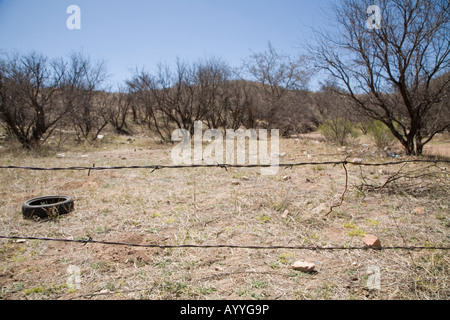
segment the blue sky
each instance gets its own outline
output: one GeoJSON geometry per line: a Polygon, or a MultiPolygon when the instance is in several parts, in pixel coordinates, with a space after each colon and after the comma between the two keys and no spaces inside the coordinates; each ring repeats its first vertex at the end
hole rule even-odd
{"type": "Polygon", "coordinates": [[[108,1],[104,0],[0,0],[0,50],[9,52],[13,50],[23,53],[35,50],[49,57],[65,56],[74,51],[80,51],[93,59],[104,58],[111,76],[109,81],[113,85],[122,82],[131,76],[130,69],[146,67],[150,71],[159,63],[174,63],[176,57],[189,61],[207,57],[220,57],[234,67],[240,66],[242,60],[250,55],[251,51],[260,52],[266,48],[269,40],[278,51],[290,54],[298,54],[302,52],[301,45],[310,38],[312,28],[322,27],[326,22],[325,10],[332,1],[328,0],[303,1],[299,0],[161,0],[157,1],[149,0],[108,1]],[[81,10],[81,30],[69,30],[65,24],[70,15],[66,11],[69,5],[78,5],[81,10]]]}

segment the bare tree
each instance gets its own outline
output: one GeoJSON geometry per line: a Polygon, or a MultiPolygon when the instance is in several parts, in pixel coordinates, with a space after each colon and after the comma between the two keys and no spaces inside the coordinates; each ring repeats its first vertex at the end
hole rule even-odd
{"type": "Polygon", "coordinates": [[[161,110],[165,116],[175,123],[178,128],[187,130],[193,134],[195,121],[203,120],[207,111],[199,106],[198,101],[198,94],[200,90],[198,83],[197,71],[195,65],[190,65],[177,59],[174,72],[159,73],[157,82],[160,86],[164,95],[165,103],[161,110]]]}
{"type": "MultiPolygon", "coordinates": [[[[293,92],[305,86],[307,82],[307,72],[303,70],[304,65],[300,65],[300,61],[280,55],[270,46],[270,53],[275,63],[266,67],[269,69],[259,70],[265,75],[261,78],[264,83],[243,80],[241,75],[236,70],[232,70],[227,63],[220,59],[212,58],[197,61],[191,64],[177,60],[173,69],[166,65],[158,65],[154,74],[144,71],[137,71],[127,83],[130,90],[146,116],[144,117],[150,129],[155,129],[164,141],[171,137],[169,129],[185,129],[193,133],[195,121],[204,121],[209,128],[222,128],[231,127],[236,129],[241,126],[254,127],[258,125],[257,120],[268,119],[274,124],[279,124],[274,120],[286,120],[278,113],[282,110],[292,112],[294,107],[301,110],[301,104],[296,105],[293,92]]],[[[252,63],[262,63],[263,55],[255,55],[245,66],[252,68],[252,63]]],[[[255,75],[259,72],[256,68],[251,69],[255,75]]]]}
{"type": "Polygon", "coordinates": [[[108,110],[107,106],[101,104],[104,98],[99,92],[102,88],[100,87],[107,77],[105,61],[99,61],[95,63],[91,62],[90,58],[85,57],[80,53],[74,53],[69,56],[69,60],[60,59],[58,65],[62,76],[63,82],[62,91],[64,104],[70,109],[70,118],[78,137],[86,139],[90,137],[94,141],[100,132],[105,128],[108,123],[108,110]]]}
{"type": "Polygon", "coordinates": [[[398,0],[379,0],[381,24],[374,27],[369,16],[373,14],[369,8],[372,3],[367,0],[344,0],[332,9],[337,26],[334,31],[321,31],[317,33],[316,43],[309,47],[318,67],[326,71],[336,80],[340,87],[336,92],[344,96],[355,111],[384,123],[403,146],[407,155],[421,155],[425,144],[432,140],[434,136],[450,127],[450,121],[442,113],[445,108],[444,102],[449,100],[450,77],[438,78],[449,71],[450,65],[449,17],[450,7],[448,0],[435,0],[431,1],[415,0],[410,1],[398,0]]]}
{"type": "MultiPolygon", "coordinates": [[[[146,124],[149,130],[155,129],[162,140],[163,141],[170,140],[170,132],[165,129],[169,129],[167,118],[163,113],[158,110],[163,110],[165,103],[165,91],[160,88],[157,84],[157,79],[147,71],[143,70],[136,70],[135,73],[131,79],[126,81],[128,91],[134,102],[133,104],[135,108],[136,113],[143,113],[142,123],[146,124]]],[[[165,83],[161,86],[164,87],[165,83]]]]}
{"type": "Polygon", "coordinates": [[[267,51],[260,53],[254,53],[244,61],[244,68],[252,80],[259,82],[262,86],[263,94],[259,102],[260,106],[261,117],[267,121],[269,128],[277,118],[280,110],[286,102],[285,99],[290,91],[297,90],[306,89],[308,83],[312,73],[307,68],[307,56],[292,57],[277,52],[269,41],[267,51]]]}
{"type": "Polygon", "coordinates": [[[108,111],[108,115],[109,121],[114,128],[117,133],[122,134],[129,135],[130,131],[127,124],[127,117],[134,104],[134,95],[127,90],[126,88],[121,86],[117,93],[106,95],[111,97],[108,102],[107,102],[109,106],[108,111]]]}
{"type": "Polygon", "coordinates": [[[253,83],[238,78],[234,80],[227,86],[229,91],[228,96],[229,101],[227,111],[227,123],[229,127],[235,130],[242,126],[249,128],[255,128],[256,124],[256,101],[255,97],[257,89],[253,83]]]}
{"type": "Polygon", "coordinates": [[[230,92],[231,68],[223,61],[219,59],[214,58],[201,61],[194,65],[195,75],[195,84],[198,88],[196,101],[197,107],[202,118],[206,121],[209,128],[225,128],[227,125],[227,114],[230,107],[230,92]]]}
{"type": "Polygon", "coordinates": [[[231,72],[229,66],[220,59],[209,59],[190,64],[177,59],[174,69],[162,64],[158,65],[154,75],[146,71],[137,71],[127,83],[130,91],[135,97],[145,115],[145,120],[150,129],[155,129],[164,141],[171,137],[168,129],[175,128],[185,129],[193,133],[195,121],[205,120],[210,128],[216,128],[225,126],[227,122],[227,111],[229,107],[229,80],[231,72]]]}
{"type": "Polygon", "coordinates": [[[0,62],[0,117],[7,127],[9,132],[13,134],[25,148],[31,148],[39,145],[42,141],[46,140],[66,113],[67,109],[61,103],[59,97],[61,81],[61,74],[56,71],[56,65],[48,62],[47,58],[36,52],[32,52],[26,55],[12,54],[2,56],[0,62]]]}

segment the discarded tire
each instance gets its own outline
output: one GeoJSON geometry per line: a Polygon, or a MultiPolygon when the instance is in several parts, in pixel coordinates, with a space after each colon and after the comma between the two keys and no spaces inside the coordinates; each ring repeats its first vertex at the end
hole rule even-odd
{"type": "Polygon", "coordinates": [[[46,196],[44,197],[34,198],[26,201],[23,203],[22,208],[23,217],[26,218],[38,217],[40,218],[57,217],[55,216],[66,214],[70,212],[74,209],[74,202],[72,198],[67,196],[46,196]]]}

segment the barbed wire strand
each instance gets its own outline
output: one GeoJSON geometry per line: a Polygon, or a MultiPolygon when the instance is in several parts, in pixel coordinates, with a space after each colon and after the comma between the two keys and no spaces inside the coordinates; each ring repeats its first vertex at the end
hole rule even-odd
{"type": "Polygon", "coordinates": [[[60,242],[71,243],[79,243],[84,245],[89,244],[97,244],[119,246],[135,247],[152,248],[165,249],[198,248],[202,249],[217,248],[242,249],[247,249],[270,250],[275,249],[298,250],[310,250],[314,251],[319,250],[380,250],[393,250],[397,249],[406,250],[450,250],[450,247],[424,246],[383,246],[379,247],[359,246],[330,246],[326,247],[312,246],[293,246],[277,245],[267,246],[245,245],[216,244],[212,245],[196,245],[192,244],[172,245],[148,244],[143,244],[95,240],[90,237],[87,239],[73,239],[51,238],[41,237],[19,236],[8,236],[0,235],[0,239],[19,240],[34,240],[60,242]]]}
{"type": "Polygon", "coordinates": [[[299,166],[316,165],[343,165],[374,166],[384,166],[411,163],[432,163],[436,164],[441,163],[450,163],[450,160],[430,160],[419,159],[415,160],[407,160],[375,163],[371,163],[355,161],[346,161],[348,160],[336,161],[306,162],[271,164],[203,164],[181,165],[144,165],[122,166],[82,166],[60,167],[43,167],[21,166],[12,165],[6,166],[0,166],[0,169],[17,169],[37,171],[60,171],[65,170],[80,171],[84,170],[91,171],[118,170],[129,169],[153,169],[153,171],[164,169],[202,168],[257,168],[280,167],[290,168],[299,166]]]}

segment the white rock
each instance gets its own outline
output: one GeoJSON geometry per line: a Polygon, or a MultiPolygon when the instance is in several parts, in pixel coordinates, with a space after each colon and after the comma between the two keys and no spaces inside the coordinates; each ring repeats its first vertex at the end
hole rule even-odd
{"type": "Polygon", "coordinates": [[[295,270],[298,270],[304,272],[312,272],[315,270],[315,266],[317,266],[313,263],[300,260],[298,261],[297,261],[292,264],[292,268],[295,270]]]}
{"type": "Polygon", "coordinates": [[[281,158],[286,156],[286,153],[273,153],[271,154],[272,158],[276,157],[281,158]]]}
{"type": "Polygon", "coordinates": [[[319,206],[315,207],[312,211],[314,214],[319,215],[324,214],[330,210],[330,207],[328,205],[324,204],[320,204],[319,206]]]}
{"type": "Polygon", "coordinates": [[[104,137],[104,135],[98,135],[97,138],[98,140],[102,140],[104,137]]]}

